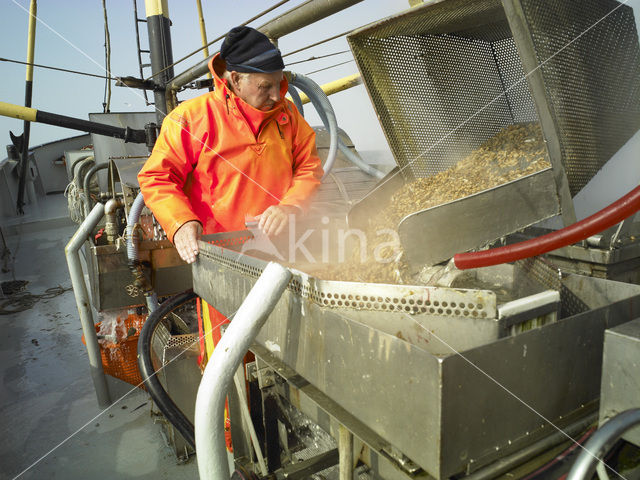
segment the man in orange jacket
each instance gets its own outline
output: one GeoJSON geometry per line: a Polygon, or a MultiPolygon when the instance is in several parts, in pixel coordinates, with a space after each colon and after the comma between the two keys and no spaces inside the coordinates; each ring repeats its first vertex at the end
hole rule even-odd
{"type": "Polygon", "coordinates": [[[279,234],[286,226],[290,215],[304,211],[311,196],[320,184],[322,169],[315,145],[315,133],[290,101],[284,98],[289,85],[283,75],[284,64],[279,50],[261,33],[251,27],[236,27],[229,32],[222,45],[220,53],[213,57],[209,65],[214,81],[214,91],[182,103],[165,118],[153,152],[137,176],[146,204],[151,210],[184,261],[192,264],[198,252],[198,238],[203,234],[244,229],[246,219],[256,219],[260,229],[269,235],[279,234]]]}

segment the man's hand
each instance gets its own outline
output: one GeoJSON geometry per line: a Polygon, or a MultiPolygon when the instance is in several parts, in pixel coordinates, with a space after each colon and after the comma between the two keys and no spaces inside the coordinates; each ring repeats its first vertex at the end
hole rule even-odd
{"type": "Polygon", "coordinates": [[[289,215],[294,215],[301,211],[298,207],[287,205],[276,205],[269,207],[261,214],[254,218],[259,221],[258,225],[259,229],[269,236],[280,234],[282,232],[289,222],[289,215]]]}
{"type": "Polygon", "coordinates": [[[181,258],[186,262],[190,264],[195,261],[195,256],[199,253],[198,240],[202,234],[202,225],[197,221],[193,220],[185,223],[178,229],[174,235],[173,242],[181,258]]]}

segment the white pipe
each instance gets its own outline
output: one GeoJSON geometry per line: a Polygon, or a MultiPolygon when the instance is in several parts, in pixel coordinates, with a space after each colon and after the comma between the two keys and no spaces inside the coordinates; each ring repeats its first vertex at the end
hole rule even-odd
{"type": "Polygon", "coordinates": [[[279,264],[269,263],[243,302],[215,349],[206,367],[197,393],[195,413],[195,433],[198,468],[201,480],[228,480],[230,475],[226,452],[224,433],[224,414],[225,400],[236,370],[250,346],[286,288],[291,277],[291,272],[279,264]]]}
{"type": "Polygon", "coordinates": [[[90,304],[79,254],[79,250],[104,215],[104,204],[98,203],[94,207],[65,247],[65,254],[71,279],[72,285],[79,314],[88,354],[91,374],[99,406],[104,409],[111,404],[109,393],[103,369],[101,355],[96,333],[90,304]]]}

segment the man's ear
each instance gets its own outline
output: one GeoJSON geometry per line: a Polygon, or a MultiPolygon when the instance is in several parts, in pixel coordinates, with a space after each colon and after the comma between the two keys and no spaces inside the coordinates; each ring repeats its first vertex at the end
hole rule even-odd
{"type": "Polygon", "coordinates": [[[240,78],[240,77],[239,73],[235,71],[231,71],[230,73],[230,77],[231,81],[233,87],[236,88],[239,86],[240,78]]]}

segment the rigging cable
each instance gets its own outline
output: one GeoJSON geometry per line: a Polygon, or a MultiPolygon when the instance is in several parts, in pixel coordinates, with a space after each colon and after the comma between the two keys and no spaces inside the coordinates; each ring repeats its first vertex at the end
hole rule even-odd
{"type": "Polygon", "coordinates": [[[78,71],[45,65],[27,62],[0,57],[0,61],[19,64],[24,65],[28,65],[41,68],[48,69],[81,75],[94,77],[96,78],[112,80],[117,80],[117,78],[113,77],[95,74],[78,71]]]}
{"type": "Polygon", "coordinates": [[[282,54],[283,58],[300,52],[311,48],[328,42],[338,38],[346,35],[352,31],[354,30],[349,30],[342,33],[333,36],[315,43],[298,49],[283,55],[282,54]]]}
{"type": "MultiPolygon", "coordinates": [[[[108,24],[108,18],[107,13],[106,0],[102,0],[103,12],[104,16],[105,48],[105,68],[108,75],[111,75],[110,62],[111,49],[110,44],[110,36],[108,24]]],[[[111,84],[109,79],[105,79],[105,89],[103,103],[103,113],[108,113],[110,110],[111,88],[111,84]]]]}
{"type": "Polygon", "coordinates": [[[333,56],[345,53],[349,53],[351,51],[349,50],[343,50],[345,51],[341,51],[319,56],[313,56],[306,59],[293,62],[286,65],[288,67],[292,65],[303,63],[333,56]]]}
{"type": "MultiPolygon", "coordinates": [[[[195,50],[159,71],[143,80],[147,81],[167,70],[171,68],[206,48],[221,40],[226,36],[227,32],[220,36],[203,46],[195,50]]],[[[253,17],[238,26],[244,26],[259,18],[263,16],[284,4],[290,0],[282,0],[270,8],[269,8],[259,13],[253,17]]]]}
{"type": "Polygon", "coordinates": [[[353,59],[347,61],[336,64],[326,67],[304,74],[306,75],[310,75],[316,73],[333,68],[339,66],[356,61],[353,59]]]}

